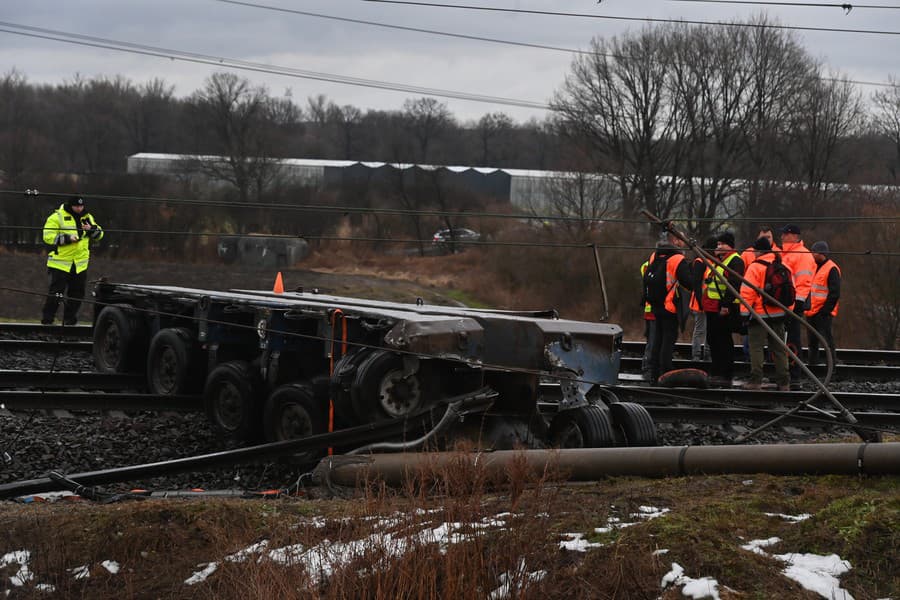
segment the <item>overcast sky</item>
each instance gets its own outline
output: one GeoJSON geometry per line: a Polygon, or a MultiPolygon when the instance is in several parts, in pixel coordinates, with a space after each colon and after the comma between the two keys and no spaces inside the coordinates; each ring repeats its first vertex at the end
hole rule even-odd
{"type": "MultiPolygon", "coordinates": [[[[13,25],[34,27],[192,53],[336,75],[535,102],[545,104],[564,79],[573,57],[570,53],[489,43],[331,20],[209,0],[0,0],[0,51],[0,67],[5,74],[15,67],[33,83],[61,83],[79,74],[86,77],[122,75],[139,84],[158,77],[175,86],[176,95],[185,97],[197,89],[217,67],[16,35],[13,25]]],[[[360,0],[248,0],[254,4],[417,28],[584,50],[593,36],[611,36],[641,29],[643,23],[602,19],[504,13],[377,3],[360,0]]],[[[746,6],[738,4],[677,2],[668,0],[584,0],[561,2],[546,0],[448,0],[452,3],[545,11],[557,11],[622,16],[716,21],[745,20],[764,10],[785,25],[900,32],[900,10],[855,8],[848,16],[837,7],[746,6]]],[[[810,53],[835,70],[855,80],[886,82],[890,75],[899,75],[900,35],[798,31],[797,35],[810,53]]],[[[274,96],[288,93],[303,107],[308,96],[323,94],[338,104],[351,104],[363,109],[400,109],[405,99],[424,95],[366,88],[264,73],[234,70],[256,84],[265,85],[274,96]]],[[[487,112],[504,111],[518,121],[546,115],[542,110],[442,98],[459,119],[475,119],[487,112]]],[[[867,4],[900,5],[900,0],[869,0],[867,4]]],[[[861,87],[866,96],[879,88],[861,87]]]]}

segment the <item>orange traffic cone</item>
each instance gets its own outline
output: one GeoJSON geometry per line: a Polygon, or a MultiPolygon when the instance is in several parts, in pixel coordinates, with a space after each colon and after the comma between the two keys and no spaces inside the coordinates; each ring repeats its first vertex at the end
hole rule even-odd
{"type": "Polygon", "coordinates": [[[279,294],[284,293],[284,288],[283,284],[282,273],[278,271],[275,281],[273,289],[273,293],[279,294]]]}

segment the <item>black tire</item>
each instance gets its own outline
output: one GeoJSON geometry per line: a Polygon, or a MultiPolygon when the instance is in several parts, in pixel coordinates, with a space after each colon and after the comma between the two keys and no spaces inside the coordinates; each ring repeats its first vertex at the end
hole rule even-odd
{"type": "Polygon", "coordinates": [[[95,367],[99,372],[116,373],[137,372],[141,370],[145,339],[144,326],[137,314],[129,306],[107,306],[102,309],[94,326],[92,351],[95,367]]]}
{"type": "Polygon", "coordinates": [[[622,433],[626,446],[658,446],[656,426],[650,414],[643,405],[627,402],[610,403],[610,410],[615,427],[622,433]]]}
{"type": "Polygon", "coordinates": [[[593,448],[613,446],[615,441],[610,415],[608,410],[597,405],[586,405],[575,408],[563,410],[557,413],[551,422],[550,431],[550,440],[553,445],[562,448],[593,448]]]}
{"type": "Polygon", "coordinates": [[[224,436],[246,441],[254,441],[259,438],[261,431],[262,408],[259,396],[260,385],[251,366],[246,361],[229,361],[219,365],[212,370],[206,380],[204,388],[204,407],[209,421],[216,430],[224,436]]]}
{"type": "MultiPolygon", "coordinates": [[[[281,386],[274,390],[267,400],[263,414],[263,426],[265,441],[270,442],[299,439],[327,432],[327,406],[323,406],[323,400],[317,399],[313,386],[305,383],[289,383],[281,386]]],[[[303,460],[312,460],[324,454],[324,448],[298,454],[296,458],[303,460]]]]}
{"type": "Polygon", "coordinates": [[[151,393],[163,395],[175,395],[199,391],[202,384],[196,367],[197,353],[193,334],[188,328],[165,328],[158,331],[151,341],[147,356],[147,372],[148,388],[151,393]]]}
{"type": "Polygon", "coordinates": [[[385,350],[375,350],[359,365],[352,388],[352,402],[354,415],[360,423],[367,423],[385,419],[402,418],[424,406],[426,399],[426,392],[420,373],[416,373],[407,378],[403,378],[403,359],[401,355],[385,350]]]}
{"type": "Polygon", "coordinates": [[[330,393],[334,403],[335,420],[338,428],[353,426],[361,423],[355,412],[352,398],[353,394],[352,389],[360,364],[370,355],[371,351],[363,349],[345,355],[335,363],[330,382],[330,393]]]}

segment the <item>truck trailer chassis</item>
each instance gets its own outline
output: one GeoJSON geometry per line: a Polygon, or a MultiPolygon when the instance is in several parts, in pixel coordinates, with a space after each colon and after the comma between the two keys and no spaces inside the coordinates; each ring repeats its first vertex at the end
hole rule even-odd
{"type": "Polygon", "coordinates": [[[251,290],[215,291],[178,287],[117,283],[101,280],[94,285],[94,363],[101,372],[144,372],[150,393],[172,395],[202,393],[207,417],[221,434],[251,442],[276,442],[405,417],[444,400],[488,387],[494,403],[478,418],[467,418],[453,433],[476,438],[480,445],[496,449],[519,447],[598,447],[622,445],[655,445],[655,426],[647,411],[635,403],[604,403],[603,386],[617,382],[623,333],[617,325],[560,319],[555,311],[514,312],[399,303],[327,295],[301,290],[280,293],[251,290]],[[562,394],[551,412],[539,410],[539,382],[549,380],[561,382],[562,394]]]}

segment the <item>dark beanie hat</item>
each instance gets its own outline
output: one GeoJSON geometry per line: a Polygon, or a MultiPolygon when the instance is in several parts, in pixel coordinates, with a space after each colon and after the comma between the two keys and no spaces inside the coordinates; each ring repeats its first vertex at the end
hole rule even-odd
{"type": "Polygon", "coordinates": [[[84,199],[79,196],[71,196],[68,201],[68,206],[84,206],[85,204],[84,199]]]}
{"type": "Polygon", "coordinates": [[[717,241],[727,245],[732,248],[736,247],[735,246],[735,237],[733,233],[728,231],[722,233],[718,236],[717,241]]]}
{"type": "Polygon", "coordinates": [[[813,243],[810,249],[811,252],[826,255],[830,253],[830,249],[826,241],[817,241],[813,243]]]}
{"type": "Polygon", "coordinates": [[[754,250],[764,251],[767,252],[772,250],[772,246],[770,240],[766,237],[760,237],[754,242],[753,247],[754,250]]]}
{"type": "Polygon", "coordinates": [[[782,229],[782,233],[798,234],[798,236],[801,232],[800,228],[794,224],[787,224],[782,229]]]}

